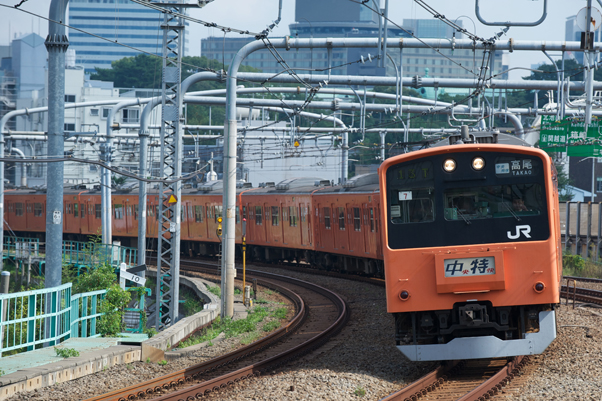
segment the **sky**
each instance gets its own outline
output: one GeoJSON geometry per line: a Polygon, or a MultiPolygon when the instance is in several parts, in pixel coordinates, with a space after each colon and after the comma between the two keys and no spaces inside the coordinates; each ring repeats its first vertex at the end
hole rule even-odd
{"type": "MultiPolygon", "coordinates": [[[[257,32],[262,31],[278,17],[278,0],[215,0],[202,9],[192,9],[191,16],[206,21],[229,27],[257,32]]],[[[548,0],[547,18],[540,25],[533,27],[512,27],[502,39],[514,38],[516,40],[541,41],[563,41],[565,37],[565,22],[567,17],[575,15],[588,4],[586,0],[548,0]]],[[[544,0],[479,0],[481,17],[486,21],[495,22],[505,21],[522,22],[535,22],[543,16],[544,0]]],[[[500,31],[502,27],[486,26],[478,21],[475,11],[475,0],[424,0],[428,5],[450,20],[462,19],[465,28],[479,36],[487,38],[500,31]]],[[[48,22],[42,19],[12,8],[0,8],[0,45],[8,45],[10,37],[18,37],[33,32],[45,37],[48,31],[48,22]]],[[[433,18],[424,9],[413,0],[390,0],[389,18],[401,26],[404,19],[433,18]]],[[[549,61],[542,52],[516,51],[506,57],[511,67],[527,67],[549,61]]],[[[220,30],[191,23],[190,30],[190,55],[200,55],[200,39],[211,36],[224,36],[220,30]]],[[[277,37],[289,34],[288,25],[294,22],[295,0],[283,0],[282,21],[270,36],[277,37]]],[[[26,0],[20,8],[48,17],[49,0],[26,0]]],[[[517,79],[521,76],[528,75],[528,71],[519,70],[511,73],[510,79],[517,79]]],[[[0,0],[0,4],[13,6],[21,0],[0,0]]],[[[602,10],[599,0],[593,0],[593,6],[602,10]]],[[[560,58],[560,53],[552,54],[552,58],[560,58]]],[[[233,36],[239,34],[229,33],[233,36]]]]}

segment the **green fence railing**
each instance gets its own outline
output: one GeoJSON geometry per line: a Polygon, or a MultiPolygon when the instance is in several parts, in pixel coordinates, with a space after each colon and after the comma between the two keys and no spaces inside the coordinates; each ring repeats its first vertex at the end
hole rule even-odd
{"type": "Polygon", "coordinates": [[[137,264],[137,248],[126,247],[118,245],[108,244],[102,244],[89,242],[63,241],[63,259],[65,263],[80,267],[88,267],[97,265],[103,263],[108,263],[118,269],[122,262],[129,266],[137,264]]]}
{"type": "Polygon", "coordinates": [[[35,349],[38,344],[48,343],[52,346],[71,337],[90,337],[97,336],[96,329],[96,321],[101,315],[98,311],[99,303],[104,296],[106,290],[97,291],[71,296],[72,283],[68,283],[57,287],[9,294],[0,294],[0,357],[6,352],[25,348],[29,351],[35,349]]]}

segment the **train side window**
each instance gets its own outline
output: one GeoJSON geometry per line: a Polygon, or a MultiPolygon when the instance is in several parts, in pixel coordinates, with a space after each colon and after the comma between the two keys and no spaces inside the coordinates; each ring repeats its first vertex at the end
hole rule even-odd
{"type": "Polygon", "coordinates": [[[255,206],[255,224],[258,225],[262,225],[262,210],[261,206],[255,206]]]}
{"type": "Polygon", "coordinates": [[[95,217],[96,219],[100,219],[101,217],[101,204],[95,204],[95,217]]]}
{"type": "Polygon", "coordinates": [[[219,222],[217,221],[219,217],[222,217],[222,213],[223,209],[222,205],[218,205],[220,206],[214,206],[214,215],[215,223],[219,222]]]}
{"type": "Polygon", "coordinates": [[[203,222],[203,206],[199,205],[195,205],[195,222],[203,222]]]}
{"type": "Polygon", "coordinates": [[[74,205],[74,217],[79,217],[79,205],[80,204],[76,203],[74,205]]]}
{"type": "Polygon", "coordinates": [[[114,218],[117,219],[123,219],[123,205],[119,204],[115,205],[114,206],[114,218]]]}
{"type": "Polygon", "coordinates": [[[194,210],[192,205],[188,205],[188,218],[191,222],[193,220],[194,216],[194,210]]]}
{"type": "Polygon", "coordinates": [[[86,213],[85,212],[85,204],[80,204],[80,212],[81,210],[80,217],[83,218],[84,218],[86,213]]]}
{"type": "Polygon", "coordinates": [[[236,218],[235,224],[239,224],[240,222],[240,210],[239,206],[236,206],[236,210],[235,217],[236,215],[235,220],[236,218]]]}
{"type": "Polygon", "coordinates": [[[38,217],[42,216],[42,204],[40,203],[34,203],[34,217],[38,217]]]}
{"type": "Polygon", "coordinates": [[[186,206],[187,205],[183,204],[181,206],[181,215],[180,217],[182,222],[185,221],[186,217],[186,206]]]}
{"type": "Polygon", "coordinates": [[[289,225],[292,227],[297,227],[298,215],[297,209],[296,206],[290,206],[289,209],[289,225]]]}
{"type": "Polygon", "coordinates": [[[134,207],[134,219],[137,220],[139,219],[139,207],[140,206],[136,205],[134,207]]]}
{"type": "Polygon", "coordinates": [[[280,214],[279,207],[275,206],[273,206],[271,207],[272,217],[272,226],[278,226],[279,224],[279,220],[280,214]]]}
{"type": "Polygon", "coordinates": [[[338,210],[339,228],[339,230],[345,230],[345,208],[343,207],[339,207],[338,210]]]}
{"type": "Polygon", "coordinates": [[[18,216],[23,216],[23,203],[15,203],[15,215],[18,216]]]}
{"type": "Polygon", "coordinates": [[[370,228],[371,232],[375,232],[375,223],[374,208],[370,208],[370,228]]]}
{"type": "Polygon", "coordinates": [[[356,231],[361,231],[361,225],[360,208],[353,208],[354,229],[356,231]]]}
{"type": "Polygon", "coordinates": [[[32,213],[32,205],[28,203],[26,204],[27,206],[27,213],[32,213]]]}
{"type": "Polygon", "coordinates": [[[324,213],[324,219],[325,229],[331,230],[331,215],[330,208],[325,206],[323,211],[324,213]]]}
{"type": "Polygon", "coordinates": [[[242,208],[243,215],[243,219],[247,219],[247,208],[248,207],[244,206],[242,208]]]}

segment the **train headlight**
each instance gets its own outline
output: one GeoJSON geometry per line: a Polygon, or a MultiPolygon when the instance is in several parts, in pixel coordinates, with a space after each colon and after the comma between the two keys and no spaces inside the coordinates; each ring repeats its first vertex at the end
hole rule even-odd
{"type": "Polygon", "coordinates": [[[533,288],[535,291],[535,292],[539,293],[543,292],[545,288],[545,284],[541,282],[537,282],[533,287],[533,288]]]}
{"type": "Polygon", "coordinates": [[[456,162],[452,159],[446,159],[443,165],[444,170],[447,172],[453,172],[456,168],[456,162]]]}
{"type": "Polygon", "coordinates": [[[477,157],[473,159],[472,163],[472,167],[476,170],[478,171],[483,169],[485,165],[485,163],[484,159],[480,157],[477,157]]]}
{"type": "Polygon", "coordinates": [[[406,301],[408,300],[410,296],[408,291],[406,290],[402,290],[399,295],[399,297],[402,301],[406,301]]]}

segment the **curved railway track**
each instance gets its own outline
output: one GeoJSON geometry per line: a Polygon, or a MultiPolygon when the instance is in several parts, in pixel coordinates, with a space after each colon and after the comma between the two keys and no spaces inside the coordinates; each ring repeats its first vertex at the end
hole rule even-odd
{"type": "MultiPolygon", "coordinates": [[[[112,400],[121,401],[139,399],[182,400],[196,399],[209,393],[219,391],[232,384],[244,379],[260,375],[307,353],[323,344],[330,337],[339,332],[349,319],[349,311],[344,301],[336,294],[315,284],[289,277],[247,269],[247,276],[257,278],[260,284],[275,290],[291,299],[295,305],[296,313],[292,321],[270,335],[247,346],[217,358],[135,385],[98,396],[88,400],[112,400]]],[[[202,273],[216,274],[215,264],[194,263],[183,261],[180,269],[202,273]]]]}

